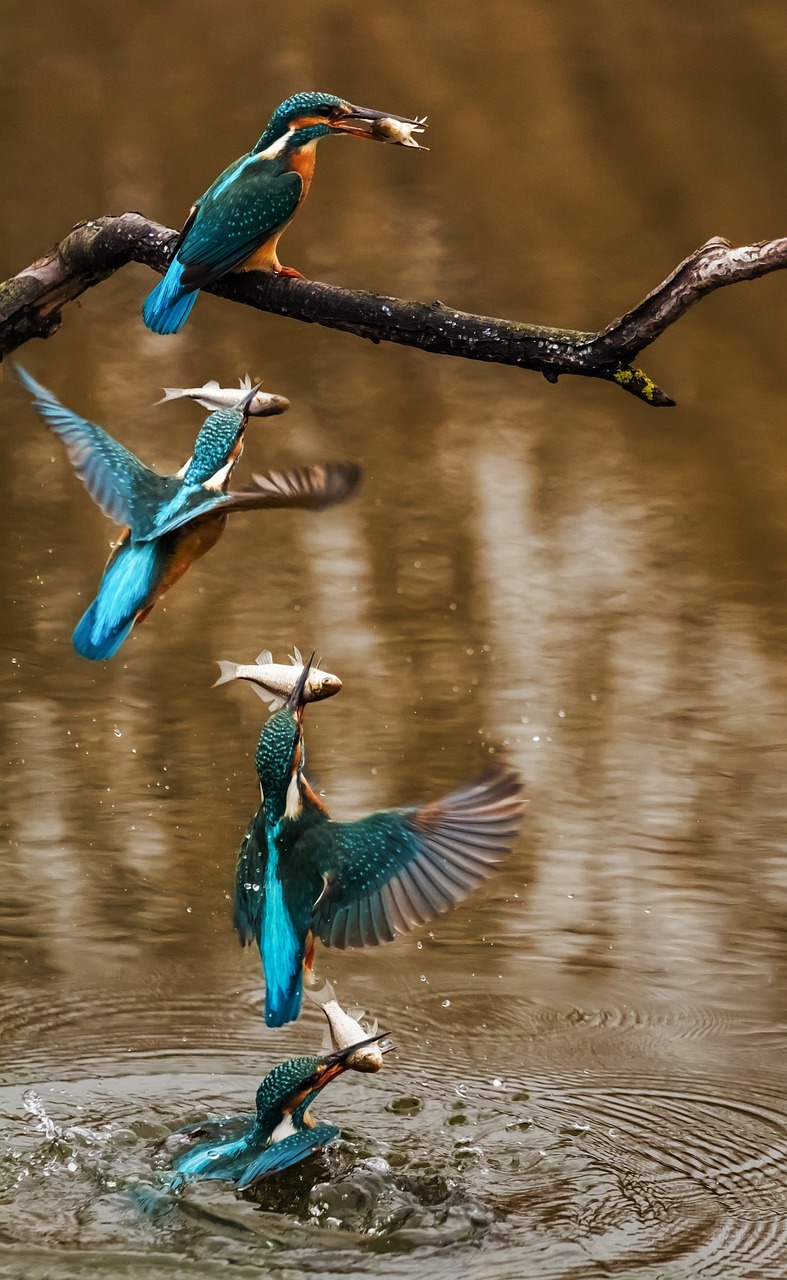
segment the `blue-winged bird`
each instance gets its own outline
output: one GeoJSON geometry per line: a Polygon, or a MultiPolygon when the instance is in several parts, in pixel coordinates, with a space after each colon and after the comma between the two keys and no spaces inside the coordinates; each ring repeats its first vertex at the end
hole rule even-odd
{"type": "Polygon", "coordinates": [[[249,1189],[268,1175],[290,1167],[337,1138],[341,1131],[333,1125],[313,1122],[308,1110],[319,1092],[332,1080],[354,1065],[354,1057],[367,1046],[378,1045],[381,1052],[386,1053],[392,1046],[386,1035],[382,1033],[323,1057],[299,1057],[280,1063],[265,1076],[256,1094],[256,1115],[239,1115],[192,1125],[180,1131],[187,1138],[200,1141],[189,1150],[173,1157],[173,1167],[186,1178],[225,1179],[235,1181],[239,1190],[249,1189]]]}
{"type": "Polygon", "coordinates": [[[200,291],[231,271],[257,270],[300,276],[296,270],[281,267],[277,255],[277,242],[309,189],[314,170],[316,145],[319,139],[334,134],[347,134],[386,141],[386,133],[375,126],[384,121],[398,122],[407,129],[422,130],[423,123],[352,105],[334,95],[307,91],[289,98],[277,108],[254,149],[231,164],[195,203],[175,243],[174,254],[164,278],[148,296],[142,309],[145,325],[159,334],[177,333],[183,326],[200,291]]]}
{"type": "Polygon", "coordinates": [[[353,823],[333,822],[304,776],[303,693],[310,662],[285,705],[269,718],[260,736],[255,759],[263,801],[247,832],[238,855],[234,923],[243,944],[258,943],[266,979],[265,1023],[277,1027],[295,1019],[300,1011],[304,970],[311,971],[315,941],[339,948],[378,945],[416,927],[460,901],[488,877],[511,849],[523,813],[522,785],[517,772],[502,766],[441,800],[379,812],[353,823]]]}
{"type": "Polygon", "coordinates": [[[82,657],[96,661],[113,657],[134,626],[145,619],[159,598],[222,536],[229,513],[251,509],[291,507],[320,508],[344,501],[357,485],[361,471],[352,463],[331,463],[253,475],[253,486],[229,491],[229,481],[242,452],[249,404],[257,388],[253,388],[235,409],[215,412],[208,417],[196,439],[193,455],[176,475],[160,476],[98,426],[65,408],[51,393],[17,365],[17,374],[34,397],[34,405],[64,444],[75,471],[105,515],[124,526],[106,565],[96,598],[79,621],[73,633],[73,646],[82,657]]]}

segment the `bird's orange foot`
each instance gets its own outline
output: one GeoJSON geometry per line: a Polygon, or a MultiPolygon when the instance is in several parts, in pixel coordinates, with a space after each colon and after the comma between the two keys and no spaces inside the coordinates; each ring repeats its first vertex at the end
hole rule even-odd
{"type": "Polygon", "coordinates": [[[298,279],[307,279],[304,275],[296,269],[284,266],[279,266],[276,270],[275,275],[298,279]]]}

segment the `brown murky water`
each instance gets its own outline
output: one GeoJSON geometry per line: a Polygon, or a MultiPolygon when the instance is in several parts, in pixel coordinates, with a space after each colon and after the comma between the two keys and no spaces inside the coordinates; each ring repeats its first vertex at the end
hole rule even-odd
{"type": "MultiPolygon", "coordinates": [[[[707,299],[642,361],[680,407],[655,413],[612,389],[381,348],[202,298],[181,338],[156,339],[138,318],[151,273],[129,267],[68,311],[61,334],[21,355],[35,375],[155,464],[173,470],[188,456],[201,410],[151,406],[161,388],[253,373],[294,402],[288,416],[250,428],[243,472],[278,462],[352,457],[366,467],[360,497],[327,515],[243,516],[109,665],[93,667],[73,655],[69,633],[95,586],[112,532],[9,376],[1,390],[4,848],[0,865],[0,1275],[158,1277],[280,1274],[504,1277],[781,1278],[787,1270],[787,800],[787,581],[784,280],[778,276],[707,299]],[[252,759],[262,708],[247,688],[211,689],[218,657],[247,661],[266,645],[282,656],[293,643],[317,650],[346,683],[340,697],[307,712],[310,769],[338,816],[445,791],[502,754],[526,776],[531,807],[521,845],[489,890],[422,933],[376,952],[323,955],[341,995],[377,1015],[399,1045],[383,1074],[334,1085],[318,1111],[344,1129],[339,1145],[247,1203],[221,1183],[193,1188],[173,1213],[140,1218],[123,1189],[150,1170],[154,1139],[205,1112],[245,1109],[265,1069],[320,1042],[316,1011],[281,1033],[263,1027],[257,957],[239,952],[227,918],[234,852],[257,797],[252,759]],[[38,1092],[50,1121],[23,1111],[27,1088],[38,1092]]],[[[786,23],[782,5],[614,1],[357,5],[297,1],[276,12],[250,1],[107,5],[50,2],[5,11],[1,276],[26,265],[81,217],[133,207],[175,225],[215,174],[256,139],[271,108],[293,90],[318,86],[392,111],[430,115],[429,155],[344,141],[323,143],[313,193],[286,238],[284,260],[317,277],[548,323],[593,328],[629,306],[710,234],[744,242],[785,233],[786,23]]]]}

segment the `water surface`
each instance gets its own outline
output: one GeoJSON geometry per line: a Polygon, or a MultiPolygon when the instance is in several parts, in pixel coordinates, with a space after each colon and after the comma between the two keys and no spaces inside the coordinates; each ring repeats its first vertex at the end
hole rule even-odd
{"type": "MultiPolygon", "coordinates": [[[[177,469],[188,455],[202,412],[186,406],[151,407],[163,387],[252,374],[294,402],[287,416],[250,427],[241,477],[267,465],[344,457],[364,464],[364,488],[351,504],[327,513],[243,516],[108,665],[91,666],[73,655],[69,633],[95,587],[112,534],[9,375],[1,390],[4,827],[0,890],[0,1275],[149,1277],[277,1274],[593,1278],[783,1277],[787,1264],[785,756],[787,752],[784,280],[777,276],[706,299],[641,360],[680,408],[657,413],[604,384],[562,381],[384,347],[201,298],[182,336],[164,341],[143,330],[138,311],[153,276],[130,266],[67,310],[61,333],[20,353],[34,375],[160,468],[177,469]],[[441,793],[502,757],[523,771],[530,803],[521,842],[489,889],[418,935],[374,952],[322,955],[341,996],[377,1016],[399,1046],[382,1074],[334,1084],[315,1111],[343,1128],[341,1143],[245,1201],[220,1182],[193,1188],[179,1205],[142,1217],[126,1189],[153,1176],[157,1141],[205,1113],[247,1109],[262,1073],[286,1055],[316,1050],[323,1033],[315,1010],[281,1033],[263,1027],[259,962],[238,948],[227,917],[234,853],[258,795],[252,760],[263,707],[247,688],[210,690],[219,657],[248,662],[264,646],[281,658],[293,644],[318,651],[345,689],[306,715],[310,771],[338,817],[441,793]]],[[[540,322],[592,329],[628,308],[711,234],[743,243],[784,233],[787,27],[777,4],[535,2],[419,6],[404,0],[372,12],[339,0],[263,11],[249,1],[108,7],[78,0],[5,12],[1,276],[35,259],[79,219],[133,207],[174,226],[216,173],[256,139],[272,107],[293,90],[318,86],[394,112],[430,115],[429,154],[327,140],[309,200],[285,238],[283,260],[320,279],[540,322]]]]}

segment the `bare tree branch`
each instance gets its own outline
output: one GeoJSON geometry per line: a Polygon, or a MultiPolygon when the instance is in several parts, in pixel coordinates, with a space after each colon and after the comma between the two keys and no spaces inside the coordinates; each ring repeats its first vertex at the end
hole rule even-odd
{"type": "MultiPolygon", "coordinates": [[[[352,291],[319,282],[254,273],[233,274],[225,277],[207,291],[264,311],[349,332],[374,342],[387,341],[438,353],[508,365],[540,372],[552,383],[563,373],[611,381],[646,403],[658,407],[675,403],[631,361],[701,298],[719,288],[787,267],[787,238],[736,248],[716,237],[697,250],[639,304],[598,333],[549,328],[459,312],[440,302],[410,302],[361,291],[352,291]]],[[[132,260],[165,272],[176,232],[131,212],[80,223],[42,258],[0,286],[0,358],[34,337],[49,337],[60,326],[62,307],[132,260]]]]}

